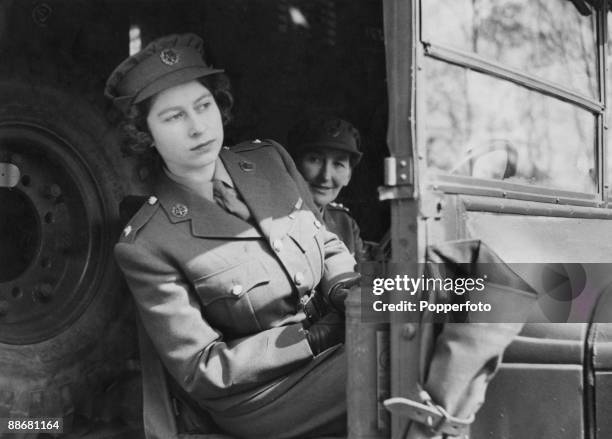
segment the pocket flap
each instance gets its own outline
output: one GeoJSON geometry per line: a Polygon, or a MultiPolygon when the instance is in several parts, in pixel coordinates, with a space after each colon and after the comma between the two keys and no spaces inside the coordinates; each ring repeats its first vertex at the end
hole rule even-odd
{"type": "Polygon", "coordinates": [[[206,276],[199,278],[194,281],[194,286],[205,306],[218,300],[223,299],[237,300],[256,287],[270,282],[270,276],[261,261],[255,259],[246,261],[206,276]]]}

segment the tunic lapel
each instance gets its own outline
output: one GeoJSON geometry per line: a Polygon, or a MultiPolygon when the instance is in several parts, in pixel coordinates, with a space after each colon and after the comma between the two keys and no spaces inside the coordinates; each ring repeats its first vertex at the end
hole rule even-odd
{"type": "Polygon", "coordinates": [[[260,233],[249,223],[226,211],[214,202],[201,197],[167,177],[162,171],[159,176],[156,194],[171,223],[190,221],[192,234],[199,237],[216,238],[254,238],[261,237],[260,233]]]}

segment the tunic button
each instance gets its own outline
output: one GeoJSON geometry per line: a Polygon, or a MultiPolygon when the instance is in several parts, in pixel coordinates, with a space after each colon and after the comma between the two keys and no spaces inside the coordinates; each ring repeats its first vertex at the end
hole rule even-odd
{"type": "Polygon", "coordinates": [[[129,224],[123,231],[125,237],[126,237],[131,233],[132,229],[132,228],[129,224]]]}
{"type": "Polygon", "coordinates": [[[302,272],[296,272],[294,276],[294,280],[296,285],[299,286],[304,282],[304,276],[302,272]]]}
{"type": "Polygon", "coordinates": [[[150,196],[152,197],[149,197],[148,201],[147,201],[149,205],[153,205],[156,204],[158,199],[154,196],[150,196]]]}
{"type": "Polygon", "coordinates": [[[319,220],[315,220],[314,223],[314,224],[316,228],[320,228],[322,224],[319,220]]]}
{"type": "Polygon", "coordinates": [[[239,284],[232,286],[231,292],[233,295],[238,296],[243,292],[243,286],[239,284]]]}
{"type": "Polygon", "coordinates": [[[283,244],[281,240],[277,239],[275,240],[274,240],[272,245],[274,250],[277,252],[279,252],[282,250],[283,246],[283,244]]]}

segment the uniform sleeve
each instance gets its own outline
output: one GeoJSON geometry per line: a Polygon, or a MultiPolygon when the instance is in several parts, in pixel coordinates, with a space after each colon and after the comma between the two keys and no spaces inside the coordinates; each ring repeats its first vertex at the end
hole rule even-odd
{"type": "Polygon", "coordinates": [[[362,261],[367,260],[366,250],[362,239],[361,238],[361,234],[360,229],[355,219],[351,215],[351,232],[353,236],[353,240],[355,248],[354,251],[355,257],[357,261],[362,261]]]}
{"type": "MultiPolygon", "coordinates": [[[[356,262],[343,242],[323,225],[321,227],[321,233],[324,243],[324,274],[320,284],[323,291],[328,291],[333,285],[346,279],[351,279],[354,277],[356,262]]],[[[297,169],[293,160],[286,150],[282,146],[276,142],[270,141],[277,151],[283,162],[285,167],[290,175],[296,183],[301,196],[305,202],[322,223],[323,221],[318,208],[315,206],[312,196],[304,179],[297,169]]]]}
{"type": "Polygon", "coordinates": [[[204,320],[198,303],[181,274],[168,262],[151,250],[137,243],[119,243],[115,248],[116,258],[132,292],[144,326],[165,366],[178,383],[198,402],[241,392],[259,386],[265,382],[282,376],[293,370],[299,365],[311,359],[313,355],[299,323],[266,330],[251,336],[238,339],[227,340],[204,320]]]}

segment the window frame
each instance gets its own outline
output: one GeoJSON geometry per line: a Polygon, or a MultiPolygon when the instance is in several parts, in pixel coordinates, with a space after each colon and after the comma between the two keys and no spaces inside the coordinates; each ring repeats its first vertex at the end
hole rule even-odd
{"type": "Polygon", "coordinates": [[[416,82],[416,103],[415,116],[416,124],[417,174],[426,176],[427,168],[424,119],[425,121],[426,88],[424,84],[427,80],[424,60],[428,58],[465,68],[501,80],[507,81],[540,94],[551,97],[576,106],[591,113],[595,117],[594,154],[596,174],[595,193],[578,192],[500,180],[487,180],[464,176],[439,175],[433,183],[436,187],[452,193],[465,194],[476,194],[500,198],[518,199],[551,203],[597,207],[612,207],[608,193],[609,185],[606,177],[606,146],[608,110],[606,103],[607,43],[607,22],[608,0],[603,0],[601,7],[595,9],[596,19],[596,63],[599,100],[538,76],[528,74],[517,69],[473,53],[425,40],[423,36],[421,2],[426,0],[416,1],[416,14],[419,22],[418,39],[415,44],[416,82]]]}

